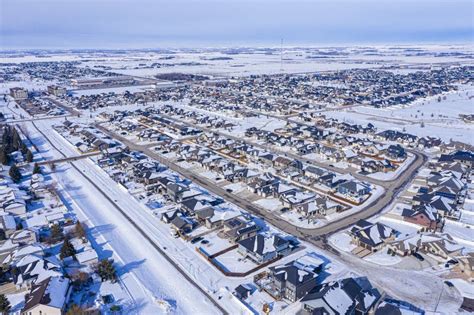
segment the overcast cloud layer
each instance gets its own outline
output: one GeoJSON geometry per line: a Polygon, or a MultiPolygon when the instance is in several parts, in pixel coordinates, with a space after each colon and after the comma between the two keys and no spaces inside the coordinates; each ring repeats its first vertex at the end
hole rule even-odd
{"type": "Polygon", "coordinates": [[[330,1],[272,0],[239,1],[233,0],[176,1],[130,0],[0,0],[0,45],[2,49],[21,48],[147,48],[204,46],[279,45],[281,37],[286,45],[314,45],[368,43],[471,43],[474,39],[474,5],[472,0],[334,0],[330,1]]]}

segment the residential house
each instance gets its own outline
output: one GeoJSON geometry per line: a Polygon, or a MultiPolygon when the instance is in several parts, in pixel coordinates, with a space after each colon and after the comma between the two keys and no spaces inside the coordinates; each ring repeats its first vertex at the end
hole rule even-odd
{"type": "Polygon", "coordinates": [[[365,289],[352,278],[346,278],[335,282],[331,282],[316,287],[311,291],[301,300],[302,304],[302,309],[297,313],[300,315],[313,315],[318,314],[337,315],[360,314],[367,314],[374,309],[377,302],[380,298],[380,294],[377,289],[369,287],[365,289]]]}
{"type": "Polygon", "coordinates": [[[325,216],[328,215],[333,214],[342,210],[344,208],[339,204],[333,202],[326,197],[318,196],[313,200],[300,204],[296,206],[296,210],[301,213],[306,217],[317,215],[325,216]]]}
{"type": "Polygon", "coordinates": [[[451,259],[461,255],[462,251],[464,247],[456,243],[449,234],[440,234],[442,235],[434,234],[429,234],[425,235],[422,235],[422,242],[421,249],[423,252],[438,256],[444,259],[451,259]]]}
{"type": "Polygon", "coordinates": [[[30,254],[23,257],[17,261],[13,264],[13,268],[15,271],[13,274],[13,280],[17,288],[30,288],[34,284],[42,281],[50,277],[61,276],[62,274],[61,268],[58,263],[50,259],[46,258],[46,259],[37,254],[30,254]]]}
{"type": "Polygon", "coordinates": [[[367,221],[363,220],[359,220],[356,224],[350,231],[351,238],[353,243],[372,252],[375,252],[383,248],[386,244],[395,239],[396,231],[389,227],[383,224],[379,223],[371,223],[367,221]]]}
{"type": "Polygon", "coordinates": [[[243,256],[248,257],[255,261],[256,263],[261,264],[275,259],[279,256],[282,256],[289,252],[290,249],[288,241],[277,235],[275,235],[268,237],[261,234],[256,235],[242,240],[238,242],[238,250],[243,256]]]}
{"type": "Polygon", "coordinates": [[[61,315],[65,313],[65,309],[71,292],[69,279],[61,277],[50,277],[32,286],[30,291],[25,297],[25,304],[20,314],[29,315],[61,315]]]}
{"type": "Polygon", "coordinates": [[[421,239],[419,234],[413,236],[411,235],[402,239],[397,240],[389,243],[388,246],[388,253],[394,253],[398,255],[403,257],[412,255],[414,253],[418,252],[418,251],[421,247],[421,239]]]}
{"type": "Polygon", "coordinates": [[[337,186],[337,192],[344,196],[359,202],[367,195],[370,193],[370,185],[365,183],[360,182],[355,180],[351,180],[344,182],[337,186]]]}
{"type": "Polygon", "coordinates": [[[10,241],[11,240],[13,244],[17,244],[21,246],[26,245],[30,245],[37,242],[37,234],[34,230],[28,229],[23,229],[13,233],[10,237],[10,241]]]}
{"type": "Polygon", "coordinates": [[[307,270],[299,268],[294,262],[291,262],[286,264],[272,267],[269,268],[269,283],[268,288],[272,295],[279,298],[283,298],[289,300],[290,302],[294,302],[300,299],[304,296],[317,285],[316,277],[318,276],[314,270],[307,270]]]}
{"type": "Polygon", "coordinates": [[[11,215],[6,214],[0,216],[0,229],[2,229],[6,237],[6,238],[10,238],[13,233],[15,233],[17,225],[15,219],[15,217],[11,215]]]}
{"type": "Polygon", "coordinates": [[[171,182],[166,185],[166,192],[172,201],[177,202],[178,202],[182,200],[182,196],[184,192],[189,190],[189,187],[183,184],[178,183],[174,182],[171,182]]]}
{"type": "Polygon", "coordinates": [[[397,145],[389,145],[389,146],[386,151],[385,154],[389,160],[398,161],[402,161],[406,159],[407,155],[406,151],[405,150],[400,144],[395,144],[397,145]]]}
{"type": "Polygon", "coordinates": [[[403,209],[402,214],[403,220],[422,226],[426,230],[435,231],[441,227],[441,220],[439,215],[437,211],[432,206],[426,205],[418,205],[420,206],[415,206],[411,209],[403,209]]]}
{"type": "Polygon", "coordinates": [[[171,225],[176,231],[177,232],[181,234],[186,234],[190,232],[191,232],[194,227],[194,223],[188,218],[184,216],[176,215],[170,222],[171,225]]]}
{"type": "Polygon", "coordinates": [[[248,222],[239,217],[238,217],[225,221],[223,224],[223,232],[226,238],[234,242],[238,242],[244,239],[249,238],[255,236],[260,229],[259,226],[252,222],[248,222]]]}

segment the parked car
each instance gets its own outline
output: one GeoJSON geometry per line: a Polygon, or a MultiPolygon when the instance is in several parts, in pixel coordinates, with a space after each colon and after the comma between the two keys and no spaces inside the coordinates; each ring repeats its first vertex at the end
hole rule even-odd
{"type": "Polygon", "coordinates": [[[421,254],[417,253],[413,253],[413,256],[420,261],[424,261],[424,258],[421,254]]]}
{"type": "Polygon", "coordinates": [[[283,213],[288,212],[290,209],[287,207],[283,207],[285,208],[280,209],[280,212],[283,213]]]}
{"type": "Polygon", "coordinates": [[[191,242],[193,244],[197,243],[198,242],[203,240],[203,237],[196,237],[192,239],[191,242]]]}

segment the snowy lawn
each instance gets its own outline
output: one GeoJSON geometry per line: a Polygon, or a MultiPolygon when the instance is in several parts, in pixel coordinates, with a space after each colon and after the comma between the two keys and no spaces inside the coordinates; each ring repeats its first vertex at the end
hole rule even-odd
{"type": "Polygon", "coordinates": [[[377,221],[381,223],[388,226],[393,229],[399,232],[400,233],[397,238],[401,238],[405,237],[409,235],[416,234],[422,227],[418,225],[408,222],[401,220],[396,219],[385,216],[381,216],[377,221]]]}
{"type": "Polygon", "coordinates": [[[461,279],[450,279],[449,281],[455,285],[456,289],[458,289],[462,296],[472,299],[474,299],[474,284],[461,279]]]}
{"type": "Polygon", "coordinates": [[[245,190],[246,189],[246,185],[244,183],[238,182],[236,183],[232,183],[223,187],[223,188],[227,190],[231,190],[233,192],[231,193],[237,194],[245,190]]]}
{"type": "Polygon", "coordinates": [[[204,239],[210,242],[207,244],[199,244],[199,246],[203,248],[207,253],[211,255],[227,248],[233,245],[226,239],[222,238],[217,235],[217,232],[213,232],[211,233],[206,235],[205,234],[204,239]]]}
{"type": "Polygon", "coordinates": [[[258,265],[250,259],[243,256],[235,249],[234,249],[215,258],[215,261],[221,265],[225,270],[232,272],[245,272],[254,268],[258,265]]]}
{"type": "Polygon", "coordinates": [[[450,220],[446,220],[446,223],[444,227],[444,232],[450,234],[456,241],[462,245],[470,247],[472,249],[474,249],[474,230],[473,226],[459,222],[454,221],[450,220]]]}
{"type": "Polygon", "coordinates": [[[338,249],[345,252],[350,252],[357,247],[356,245],[351,243],[351,237],[345,232],[340,232],[333,235],[329,238],[329,242],[338,249]]]}
{"type": "Polygon", "coordinates": [[[268,210],[273,211],[277,210],[283,207],[282,203],[276,198],[264,198],[253,202],[253,203],[263,208],[268,210]]]}
{"type": "Polygon", "coordinates": [[[387,248],[382,249],[382,250],[365,257],[364,256],[364,260],[372,262],[380,265],[384,265],[388,266],[390,265],[394,265],[400,262],[403,259],[399,256],[392,256],[387,253],[387,248]]]}
{"type": "Polygon", "coordinates": [[[304,228],[315,228],[322,225],[322,221],[319,219],[313,219],[309,220],[303,217],[301,213],[299,213],[295,210],[291,210],[284,213],[280,215],[280,216],[290,223],[296,226],[304,228]]]}

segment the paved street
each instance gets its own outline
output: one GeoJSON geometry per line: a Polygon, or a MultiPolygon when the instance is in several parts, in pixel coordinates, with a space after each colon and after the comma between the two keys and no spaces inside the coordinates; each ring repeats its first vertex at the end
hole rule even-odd
{"type": "Polygon", "coordinates": [[[224,314],[228,314],[228,313],[209,292],[204,289],[193,279],[189,276],[187,272],[178,265],[173,260],[153,239],[148,232],[144,231],[144,226],[136,223],[134,219],[132,219],[130,213],[122,208],[122,206],[118,204],[117,200],[112,199],[109,194],[105,192],[103,186],[97,183],[96,179],[90,178],[83,169],[79,167],[74,163],[75,159],[68,157],[62,148],[54,144],[54,142],[32,121],[32,125],[55,150],[65,158],[62,160],[67,160],[77,172],[81,176],[85,178],[95,189],[99,193],[102,195],[113,208],[118,211],[118,215],[122,215],[129,222],[131,226],[139,232],[144,239],[146,241],[162,256],[192,285],[198,290],[218,309],[224,314]]]}
{"type": "MultiPolygon", "coordinates": [[[[318,166],[329,170],[335,172],[343,174],[349,174],[362,181],[368,182],[387,188],[391,188],[399,182],[399,178],[385,181],[372,178],[355,172],[356,170],[348,168],[344,169],[336,167],[323,163],[314,160],[310,160],[294,153],[278,149],[275,146],[263,145],[254,141],[249,140],[227,134],[215,129],[203,127],[198,127],[207,132],[212,132],[236,141],[242,141],[247,144],[264,150],[276,152],[312,165],[318,166]]],[[[413,168],[414,164],[416,168],[416,161],[421,158],[426,162],[426,156],[422,153],[415,150],[407,149],[406,151],[415,155],[415,161],[411,162],[412,164],[408,169],[397,177],[403,178],[407,171],[413,168]]],[[[165,114],[159,114],[166,118],[185,125],[187,126],[194,127],[193,125],[184,121],[165,114]]],[[[419,164],[418,167],[422,165],[423,164],[419,164]]]]}
{"type": "MultiPolygon", "coordinates": [[[[425,156],[414,151],[417,158],[405,171],[402,176],[391,182],[392,189],[359,212],[351,216],[329,224],[321,228],[309,229],[298,228],[290,224],[279,217],[253,204],[247,200],[228,192],[206,179],[186,169],[180,167],[150,149],[150,145],[138,145],[133,142],[111,132],[102,127],[98,126],[104,132],[127,145],[133,150],[139,150],[158,160],[183,176],[192,180],[213,193],[222,197],[226,200],[239,206],[253,214],[265,218],[268,222],[281,230],[291,234],[320,248],[325,255],[332,260],[338,260],[351,266],[351,271],[367,275],[370,280],[381,288],[387,288],[387,293],[392,296],[405,299],[414,303],[423,302],[406,294],[408,288],[422,284],[428,298],[424,303],[434,311],[440,300],[444,303],[459,303],[459,295],[453,290],[445,290],[438,296],[433,296],[431,292],[438,292],[444,285],[441,279],[431,274],[422,275],[412,270],[400,270],[396,268],[377,265],[352,256],[346,253],[340,252],[329,245],[326,239],[329,235],[346,228],[359,219],[370,217],[381,211],[390,203],[406,184],[415,176],[417,171],[426,160],[425,156]],[[397,288],[392,286],[391,282],[393,277],[405,279],[403,285],[397,288]]],[[[121,207],[114,202],[116,206],[121,207]]],[[[47,136],[43,134],[47,140],[47,136]]]]}
{"type": "Polygon", "coordinates": [[[99,125],[96,125],[101,131],[123,143],[133,150],[141,151],[165,165],[183,176],[192,180],[215,194],[220,196],[226,200],[239,206],[257,216],[265,218],[269,223],[286,232],[295,236],[316,242],[318,246],[321,246],[320,237],[324,238],[333,233],[341,230],[353,224],[360,219],[366,219],[378,213],[391,203],[403,187],[414,178],[419,168],[425,163],[427,158],[423,155],[413,150],[416,157],[412,164],[407,168],[403,174],[393,181],[389,182],[390,186],[384,186],[387,190],[384,194],[370,203],[362,210],[352,215],[331,223],[319,228],[310,229],[297,227],[289,223],[278,216],[250,202],[231,193],[189,170],[183,168],[168,160],[145,145],[139,145],[123,137],[118,135],[99,125]]]}
{"type": "Polygon", "coordinates": [[[428,159],[420,153],[416,159],[404,173],[391,184],[393,188],[359,212],[344,218],[320,228],[310,229],[299,228],[287,222],[274,214],[259,207],[246,200],[226,191],[203,177],[196,174],[173,163],[150,149],[145,145],[138,145],[127,139],[107,130],[101,126],[97,126],[102,131],[127,145],[133,150],[141,151],[165,165],[174,171],[189,179],[228,201],[237,205],[255,215],[263,218],[269,223],[281,230],[297,237],[320,248],[325,256],[332,260],[337,260],[351,266],[351,271],[360,274],[366,275],[371,282],[384,289],[386,294],[421,305],[426,305],[427,310],[436,311],[439,304],[447,305],[452,304],[458,305],[462,302],[459,293],[455,290],[443,290],[444,286],[443,280],[435,275],[429,274],[422,274],[418,271],[400,269],[390,266],[383,266],[369,262],[354,256],[349,253],[341,252],[331,246],[328,242],[328,237],[336,232],[347,228],[360,219],[366,219],[378,213],[391,203],[406,184],[411,181],[421,166],[428,159]],[[420,300],[415,296],[407,293],[416,285],[425,296],[425,300],[420,300]],[[398,286],[393,285],[394,279],[403,279],[403,283],[398,286]],[[435,296],[432,292],[442,292],[435,296]]]}

